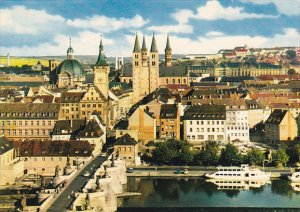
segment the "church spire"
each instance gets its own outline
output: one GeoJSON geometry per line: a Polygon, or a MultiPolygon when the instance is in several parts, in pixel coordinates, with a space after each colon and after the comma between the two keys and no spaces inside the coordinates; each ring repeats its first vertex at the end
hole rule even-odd
{"type": "Polygon", "coordinates": [[[145,39],[145,36],[143,36],[143,38],[142,49],[140,50],[147,51],[145,39]]]}
{"type": "Polygon", "coordinates": [[[71,45],[71,36],[69,39],[69,47],[67,51],[67,59],[69,60],[73,60],[74,58],[74,51],[71,45]]]}
{"type": "Polygon", "coordinates": [[[151,46],[150,52],[158,52],[157,49],[157,47],[154,32],[153,34],[151,46]]]}
{"type": "Polygon", "coordinates": [[[136,53],[140,52],[140,46],[138,38],[138,34],[136,33],[135,43],[134,47],[133,52],[136,53]]]}
{"type": "Polygon", "coordinates": [[[102,66],[106,66],[110,65],[106,62],[106,58],[103,51],[102,35],[100,35],[100,42],[99,49],[99,53],[97,61],[95,65],[102,66]]]}
{"type": "Polygon", "coordinates": [[[172,50],[170,44],[169,37],[169,33],[167,36],[167,41],[165,51],[165,66],[172,66],[172,50]]]}
{"type": "Polygon", "coordinates": [[[169,33],[167,36],[167,41],[165,51],[172,51],[170,44],[169,37],[169,33]]]}

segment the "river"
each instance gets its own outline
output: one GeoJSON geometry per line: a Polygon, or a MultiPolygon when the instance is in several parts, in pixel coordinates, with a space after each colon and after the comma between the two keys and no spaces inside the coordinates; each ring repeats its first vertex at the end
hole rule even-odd
{"type": "Polygon", "coordinates": [[[173,207],[200,207],[224,207],[235,208],[239,207],[264,208],[300,208],[300,191],[293,190],[291,184],[288,180],[277,179],[262,185],[251,182],[242,182],[238,181],[234,182],[215,182],[209,182],[202,178],[177,178],[158,178],[128,177],[127,191],[135,192],[139,192],[143,195],[123,199],[120,203],[120,209],[132,207],[156,207],[160,208],[173,207]]]}

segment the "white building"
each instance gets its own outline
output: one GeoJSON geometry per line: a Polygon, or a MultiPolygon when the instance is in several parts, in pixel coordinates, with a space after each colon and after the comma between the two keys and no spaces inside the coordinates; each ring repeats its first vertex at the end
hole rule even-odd
{"type": "Polygon", "coordinates": [[[203,144],[203,142],[211,140],[212,141],[218,141],[222,142],[226,141],[226,109],[224,105],[193,105],[186,111],[183,118],[184,130],[184,139],[190,142],[191,144],[196,145],[203,144]]]}
{"type": "Polygon", "coordinates": [[[24,175],[24,161],[19,159],[18,155],[18,151],[14,148],[13,143],[9,141],[4,137],[0,137],[0,185],[5,185],[14,183],[15,181],[24,175]]]}
{"type": "Polygon", "coordinates": [[[248,110],[248,125],[250,129],[254,129],[258,127],[256,126],[263,124],[267,119],[271,113],[271,109],[268,107],[263,106],[258,100],[247,100],[244,102],[246,102],[248,110]]]}
{"type": "Polygon", "coordinates": [[[226,106],[226,135],[227,141],[229,141],[238,140],[247,142],[250,141],[249,135],[248,116],[248,111],[245,105],[233,106],[234,105],[230,106],[226,106]]]}

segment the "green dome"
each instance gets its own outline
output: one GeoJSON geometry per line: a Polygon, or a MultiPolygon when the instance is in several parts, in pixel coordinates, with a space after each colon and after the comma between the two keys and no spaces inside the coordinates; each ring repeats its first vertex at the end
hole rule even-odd
{"type": "Polygon", "coordinates": [[[67,55],[70,54],[74,54],[74,51],[72,47],[70,46],[67,51],[67,55]]]}
{"type": "Polygon", "coordinates": [[[74,60],[64,60],[57,68],[56,74],[59,75],[60,73],[67,72],[71,75],[81,76],[84,75],[84,69],[82,65],[77,60],[73,59],[74,60]]]}

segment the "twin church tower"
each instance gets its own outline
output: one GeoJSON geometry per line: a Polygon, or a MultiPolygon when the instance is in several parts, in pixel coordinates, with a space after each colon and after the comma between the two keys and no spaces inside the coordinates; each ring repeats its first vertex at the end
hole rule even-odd
{"type": "MultiPolygon", "coordinates": [[[[160,84],[159,77],[159,56],[158,52],[155,37],[153,33],[151,46],[148,58],[148,51],[146,46],[145,35],[143,38],[142,48],[140,48],[139,40],[137,33],[136,35],[135,42],[132,54],[132,87],[135,101],[138,101],[150,93],[154,91],[158,88],[160,84]]],[[[169,40],[169,34],[167,40],[165,51],[165,66],[171,66],[172,56],[172,51],[169,40]]]]}

